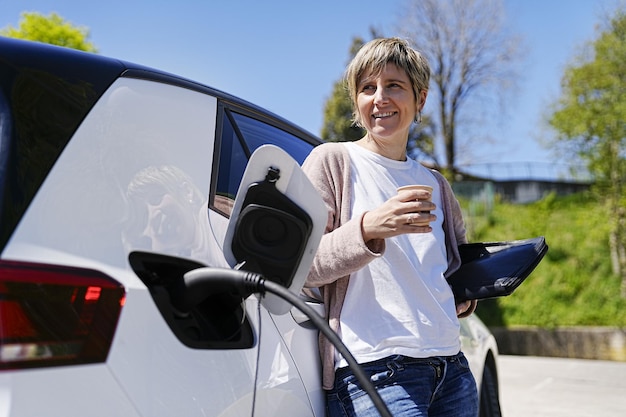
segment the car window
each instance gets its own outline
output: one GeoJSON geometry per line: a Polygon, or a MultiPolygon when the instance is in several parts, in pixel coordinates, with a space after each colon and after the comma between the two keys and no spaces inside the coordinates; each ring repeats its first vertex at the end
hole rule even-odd
{"type": "Polygon", "coordinates": [[[249,149],[245,149],[243,140],[241,138],[241,132],[237,131],[233,119],[226,114],[223,120],[220,144],[220,153],[218,169],[216,194],[221,197],[234,200],[236,194],[244,172],[246,165],[251,153],[249,149]]]}
{"type": "MultiPolygon", "coordinates": [[[[11,115],[9,106],[1,89],[0,90],[0,197],[4,195],[5,182],[7,181],[6,174],[8,168],[7,166],[9,159],[9,154],[11,134],[11,115]]],[[[0,219],[5,220],[2,216],[3,204],[0,204],[0,219]]]]}
{"type": "Polygon", "coordinates": [[[228,217],[250,156],[257,148],[265,144],[273,144],[288,152],[300,165],[312,149],[314,145],[297,136],[270,124],[236,112],[225,110],[222,122],[219,150],[219,160],[217,172],[216,189],[212,207],[228,217]]]}
{"type": "Polygon", "coordinates": [[[41,187],[12,237],[13,242],[46,247],[114,265],[128,267],[127,254],[134,250],[157,251],[175,256],[192,256],[206,264],[215,265],[224,260],[221,250],[211,237],[206,214],[207,196],[211,180],[210,159],[213,154],[218,98],[203,93],[160,82],[122,77],[115,81],[93,107],[63,151],[41,187]]]}
{"type": "Polygon", "coordinates": [[[249,117],[236,113],[232,113],[238,127],[242,133],[245,142],[251,153],[263,144],[274,144],[286,151],[297,161],[301,164],[309,153],[313,146],[300,138],[276,127],[249,117]]]}

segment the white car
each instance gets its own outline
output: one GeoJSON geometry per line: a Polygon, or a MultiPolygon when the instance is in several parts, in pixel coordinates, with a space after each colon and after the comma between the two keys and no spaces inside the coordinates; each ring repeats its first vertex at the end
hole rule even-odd
{"type": "MultiPolygon", "coordinates": [[[[297,293],[319,232],[316,213],[297,212],[316,198],[305,186],[283,184],[288,178],[300,178],[298,165],[321,140],[283,119],[230,95],[179,77],[114,59],[36,43],[0,38],[0,417],[53,416],[144,416],[324,416],[324,403],[317,346],[318,330],[307,316],[272,294],[243,294],[227,282],[222,285],[206,284],[201,276],[196,282],[189,271],[253,271],[297,293]],[[262,163],[247,163],[258,148],[274,149],[270,153],[283,168],[276,195],[246,203],[250,187],[266,180],[246,174],[268,170],[262,163]],[[276,206],[276,196],[286,196],[283,206],[276,206]],[[303,241],[285,241],[299,232],[303,241]]],[[[492,335],[476,316],[462,321],[462,343],[481,390],[481,416],[499,416],[497,373],[497,347],[492,335]]]]}

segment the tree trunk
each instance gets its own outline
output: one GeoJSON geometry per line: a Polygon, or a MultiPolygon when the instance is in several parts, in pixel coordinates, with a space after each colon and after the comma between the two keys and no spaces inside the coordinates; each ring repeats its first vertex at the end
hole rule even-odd
{"type": "Polygon", "coordinates": [[[621,278],[621,296],[626,299],[626,208],[617,205],[612,207],[610,215],[613,220],[609,236],[610,253],[613,273],[617,276],[621,278]]]}
{"type": "Polygon", "coordinates": [[[621,276],[621,294],[623,298],[626,298],[626,207],[619,207],[617,215],[617,235],[616,250],[618,262],[618,276],[621,276]]]}

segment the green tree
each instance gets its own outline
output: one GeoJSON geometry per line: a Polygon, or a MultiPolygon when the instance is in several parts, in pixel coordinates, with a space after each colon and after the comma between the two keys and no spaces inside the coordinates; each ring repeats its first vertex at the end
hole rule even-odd
{"type": "Polygon", "coordinates": [[[610,225],[609,240],[613,270],[622,280],[622,295],[626,298],[626,198],[624,194],[624,183],[626,179],[626,9],[618,9],[612,17],[607,17],[605,26],[572,65],[566,67],[562,81],[562,91],[559,100],[555,104],[548,122],[557,132],[555,145],[574,153],[585,161],[596,182],[595,187],[598,199],[603,203],[607,210],[607,217],[610,225]]]}
{"type": "MultiPolygon", "coordinates": [[[[334,83],[331,95],[326,101],[324,109],[324,122],[321,133],[322,140],[332,142],[355,141],[364,136],[365,130],[360,127],[353,124],[353,109],[345,81],[342,78],[334,83]]],[[[353,58],[365,42],[361,37],[353,38],[349,53],[349,61],[353,58]]],[[[372,30],[372,37],[376,36],[372,30]]]]}
{"type": "MultiPolygon", "coordinates": [[[[355,141],[362,138],[365,133],[364,129],[353,124],[353,107],[343,78],[335,82],[331,96],[327,99],[324,109],[324,122],[321,133],[322,140],[332,142],[355,141]]],[[[407,153],[411,158],[430,161],[433,165],[437,165],[434,151],[433,128],[430,117],[424,116],[421,124],[412,126],[407,145],[407,153]]],[[[353,58],[365,42],[361,37],[354,37],[350,48],[349,59],[353,58]]],[[[370,37],[373,39],[381,36],[372,28],[370,37]]]]}
{"type": "Polygon", "coordinates": [[[41,42],[75,49],[90,52],[97,52],[97,48],[89,40],[89,32],[88,28],[75,26],[54,12],[46,16],[36,12],[22,12],[21,19],[17,28],[9,26],[0,30],[0,35],[13,38],[41,42]]]}
{"type": "Polygon", "coordinates": [[[365,132],[362,128],[353,124],[352,117],[352,107],[348,92],[343,80],[335,82],[331,96],[325,103],[324,112],[324,122],[321,133],[322,140],[331,142],[354,141],[363,137],[365,132]]]}

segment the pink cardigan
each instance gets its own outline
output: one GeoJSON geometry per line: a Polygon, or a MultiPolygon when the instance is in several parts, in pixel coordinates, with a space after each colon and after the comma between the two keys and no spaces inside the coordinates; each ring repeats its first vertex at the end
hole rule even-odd
{"type": "MultiPolygon", "coordinates": [[[[347,291],[350,274],[360,269],[384,253],[386,242],[382,239],[365,244],[361,231],[362,216],[350,220],[350,205],[352,189],[350,177],[350,162],[347,147],[340,143],[326,143],[314,148],[303,164],[303,170],[319,192],[328,209],[328,221],[310,272],[305,283],[306,288],[320,288],[329,325],[336,332],[339,327],[339,318],[347,291]]],[[[447,180],[438,171],[432,171],[440,185],[443,207],[444,219],[443,226],[445,234],[448,262],[447,277],[459,268],[461,262],[458,250],[458,244],[466,243],[465,228],[460,207],[447,180]]],[[[323,388],[327,390],[332,389],[334,382],[334,347],[324,336],[320,334],[319,346],[323,369],[322,382],[323,388]]]]}

